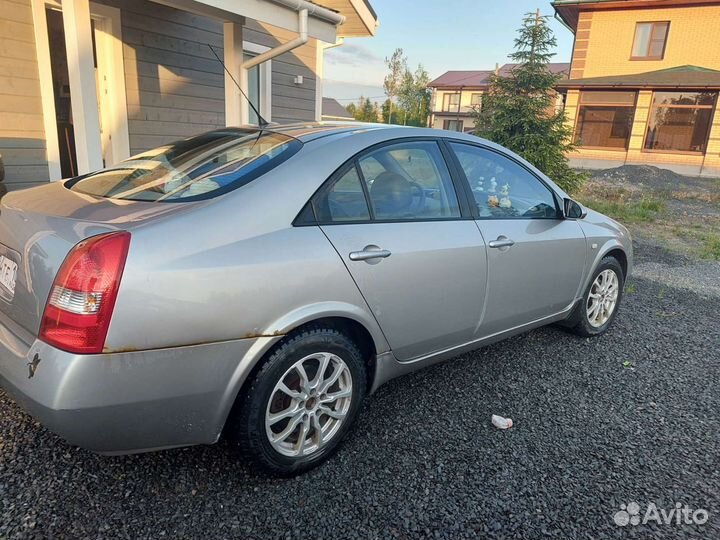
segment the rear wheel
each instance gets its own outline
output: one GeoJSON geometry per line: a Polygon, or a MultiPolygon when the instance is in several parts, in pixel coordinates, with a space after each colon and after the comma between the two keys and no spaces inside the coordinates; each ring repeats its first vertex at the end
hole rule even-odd
{"type": "Polygon", "coordinates": [[[311,328],[290,336],[274,350],[248,384],[241,396],[231,433],[237,441],[242,452],[263,468],[277,474],[295,474],[317,466],[334,452],[356,418],[366,391],[366,373],[364,360],[357,345],[342,333],[330,328],[311,328]]]}
{"type": "Polygon", "coordinates": [[[578,321],[572,329],[575,333],[587,337],[600,335],[607,331],[614,319],[621,301],[624,284],[624,277],[622,267],[614,257],[605,257],[601,261],[594,273],[590,284],[586,290],[582,301],[573,317],[578,321]]]}

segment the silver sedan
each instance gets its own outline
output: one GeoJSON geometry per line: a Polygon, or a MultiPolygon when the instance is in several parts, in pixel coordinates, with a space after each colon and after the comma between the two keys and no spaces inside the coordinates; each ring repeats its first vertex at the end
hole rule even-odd
{"type": "Polygon", "coordinates": [[[603,334],[613,322],[632,263],[631,239],[625,227],[574,202],[548,178],[510,151],[474,136],[452,132],[357,124],[310,124],[279,127],[223,129],[157,148],[95,173],[7,195],[0,206],[0,383],[39,421],[71,443],[102,453],[119,454],[215,442],[224,434],[237,441],[243,455],[272,472],[287,474],[305,470],[327,459],[350,428],[365,397],[395,377],[533,328],[559,322],[584,337],[603,334]]]}

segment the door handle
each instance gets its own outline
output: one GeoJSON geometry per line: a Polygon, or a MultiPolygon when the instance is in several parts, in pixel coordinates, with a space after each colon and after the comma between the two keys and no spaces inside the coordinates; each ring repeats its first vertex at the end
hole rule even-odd
{"type": "Polygon", "coordinates": [[[514,245],[514,241],[504,236],[499,236],[497,239],[489,242],[488,245],[491,248],[497,248],[510,247],[514,245]]]}
{"type": "Polygon", "coordinates": [[[369,245],[371,246],[366,246],[363,250],[359,251],[350,252],[349,257],[351,261],[365,261],[374,259],[385,258],[389,257],[392,253],[388,250],[381,249],[376,246],[369,245]]]}

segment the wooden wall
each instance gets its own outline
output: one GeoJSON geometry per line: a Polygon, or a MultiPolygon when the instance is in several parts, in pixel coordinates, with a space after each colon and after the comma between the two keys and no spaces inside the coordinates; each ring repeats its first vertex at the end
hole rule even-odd
{"type": "MultiPolygon", "coordinates": [[[[225,125],[224,110],[224,84],[223,69],[208,47],[209,42],[223,58],[223,28],[221,22],[142,0],[103,0],[121,9],[131,154],[225,125]]],[[[272,120],[281,123],[315,120],[315,44],[314,40],[303,47],[272,60],[272,120]],[[296,75],[304,75],[304,85],[295,85],[293,80],[296,75]]],[[[293,33],[248,20],[244,32],[244,40],[272,48],[295,37],[293,33]]]]}
{"type": "Polygon", "coordinates": [[[0,149],[5,165],[5,182],[10,189],[27,187],[48,181],[45,139],[33,24],[30,0],[0,0],[0,149]]]}
{"type": "MultiPolygon", "coordinates": [[[[134,154],[182,138],[224,126],[224,86],[223,69],[208,47],[209,42],[222,58],[223,35],[222,22],[143,0],[99,0],[121,10],[124,66],[126,79],[130,151],[134,154]]],[[[48,181],[45,140],[34,32],[30,0],[0,0],[0,148],[6,167],[6,182],[11,189],[48,181]]],[[[312,39],[308,44],[272,60],[272,121],[284,123],[315,120],[315,78],[316,42],[312,39]],[[296,74],[305,77],[302,85],[294,84],[296,74]]],[[[244,33],[244,40],[272,48],[295,37],[294,33],[248,20],[244,33]]]]}

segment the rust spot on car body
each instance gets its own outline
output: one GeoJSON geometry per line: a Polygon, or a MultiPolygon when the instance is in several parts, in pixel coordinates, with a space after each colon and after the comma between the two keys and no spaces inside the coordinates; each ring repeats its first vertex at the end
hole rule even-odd
{"type": "Polygon", "coordinates": [[[128,353],[139,352],[139,349],[134,348],[130,347],[125,347],[127,348],[111,349],[103,349],[103,354],[115,354],[128,353]]]}
{"type": "MultiPolygon", "coordinates": [[[[148,352],[158,350],[172,349],[190,347],[205,345],[217,344],[235,340],[224,340],[220,341],[194,342],[189,343],[151,348],[140,349],[132,347],[122,347],[115,349],[107,348],[103,349],[103,354],[120,354],[127,353],[148,352]]],[[[269,334],[257,334],[249,333],[237,338],[238,340],[249,339],[268,338],[281,337],[287,334],[281,331],[277,331],[269,334]]]]}
{"type": "Polygon", "coordinates": [[[268,334],[259,334],[249,333],[244,335],[239,339],[252,339],[272,337],[280,337],[285,335],[285,333],[280,331],[278,331],[268,334]]]}

